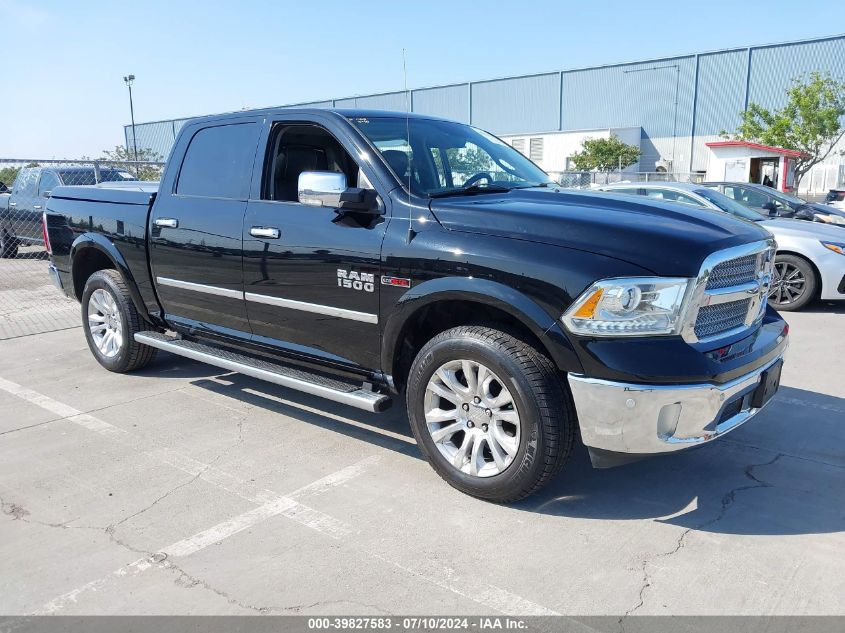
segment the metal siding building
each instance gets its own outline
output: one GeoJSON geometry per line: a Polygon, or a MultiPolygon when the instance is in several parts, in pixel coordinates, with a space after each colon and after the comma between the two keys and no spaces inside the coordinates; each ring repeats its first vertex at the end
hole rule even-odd
{"type": "MultiPolygon", "coordinates": [[[[288,105],[303,107],[366,108],[405,111],[409,101],[413,111],[463,121],[504,136],[635,127],[641,128],[641,170],[652,171],[660,160],[671,164],[673,172],[704,171],[707,158],[705,143],[717,137],[721,131],[734,131],[749,101],[771,108],[782,105],[791,80],[816,70],[845,80],[845,35],[782,44],[758,46],[570,70],[415,89],[408,95],[401,91],[288,105]]],[[[138,145],[166,157],[184,120],[136,124],[138,145]]],[[[131,125],[124,128],[128,147],[132,147],[131,125]]],[[[843,162],[839,155],[827,162],[843,162]]]]}

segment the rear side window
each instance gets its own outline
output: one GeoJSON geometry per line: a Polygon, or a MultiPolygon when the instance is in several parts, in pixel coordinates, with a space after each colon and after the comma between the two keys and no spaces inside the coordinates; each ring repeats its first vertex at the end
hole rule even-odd
{"type": "Polygon", "coordinates": [[[54,172],[48,171],[44,171],[41,176],[38,188],[38,195],[42,197],[46,197],[51,193],[53,189],[61,184],[58,177],[54,172]]]}
{"type": "Polygon", "coordinates": [[[189,144],[179,175],[176,191],[179,195],[242,199],[248,198],[250,179],[260,127],[253,123],[243,123],[205,128],[196,133],[189,144]]]}

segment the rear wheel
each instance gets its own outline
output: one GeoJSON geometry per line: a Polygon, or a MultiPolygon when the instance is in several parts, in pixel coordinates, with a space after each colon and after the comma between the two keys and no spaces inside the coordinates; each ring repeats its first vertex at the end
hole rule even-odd
{"type": "Polygon", "coordinates": [[[516,501],[537,491],[561,469],[572,450],[577,422],[571,401],[559,374],[551,361],[537,349],[509,333],[483,326],[461,326],[439,334],[423,347],[412,365],[406,396],[412,430],[423,453],[441,477],[462,492],[494,502],[516,501]]]}
{"type": "Polygon", "coordinates": [[[817,282],[815,271],[810,263],[802,257],[784,254],[776,256],[774,275],[769,296],[769,304],[780,311],[798,311],[814,299],[816,294],[817,282]]]}
{"type": "Polygon", "coordinates": [[[0,232],[0,257],[5,258],[16,258],[18,251],[18,241],[6,231],[4,230],[0,232]]]}
{"type": "Polygon", "coordinates": [[[114,270],[102,270],[95,273],[87,280],[82,298],[82,316],[87,342],[92,353],[100,364],[110,371],[122,373],[139,369],[152,361],[158,349],[137,343],[134,339],[134,333],[150,329],[138,313],[132,301],[125,283],[120,274],[114,270]]]}

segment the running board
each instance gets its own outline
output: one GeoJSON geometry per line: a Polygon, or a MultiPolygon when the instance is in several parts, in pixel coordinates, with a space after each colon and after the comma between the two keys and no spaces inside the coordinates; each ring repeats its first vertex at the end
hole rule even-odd
{"type": "Polygon", "coordinates": [[[388,396],[363,389],[351,383],[309,372],[305,370],[268,361],[193,341],[170,337],[162,333],[145,331],[135,333],[134,338],[138,343],[170,352],[174,354],[316,396],[372,412],[380,412],[389,408],[392,403],[388,396]]]}

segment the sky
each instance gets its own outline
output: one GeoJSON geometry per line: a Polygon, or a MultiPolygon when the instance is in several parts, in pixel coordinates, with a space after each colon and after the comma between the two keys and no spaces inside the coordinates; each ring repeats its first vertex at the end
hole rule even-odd
{"type": "Polygon", "coordinates": [[[6,62],[0,85],[0,158],[63,158],[92,157],[123,142],[123,125],[129,122],[129,104],[124,75],[135,74],[133,90],[136,122],[141,122],[403,89],[402,50],[406,49],[409,88],[618,62],[841,34],[841,0],[766,1],[648,2],[604,0],[600,2],[476,1],[381,2],[279,1],[206,2],[149,0],[131,3],[78,0],[0,0],[0,25],[6,62]]]}

